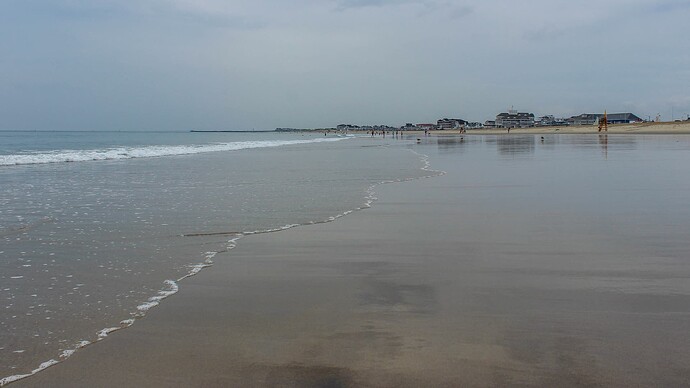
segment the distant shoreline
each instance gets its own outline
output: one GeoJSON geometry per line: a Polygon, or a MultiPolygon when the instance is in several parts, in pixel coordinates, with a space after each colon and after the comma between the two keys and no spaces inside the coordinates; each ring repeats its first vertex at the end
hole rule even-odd
{"type": "MultiPolygon", "coordinates": [[[[456,135],[492,135],[515,134],[626,134],[690,134],[690,121],[680,122],[653,122],[626,124],[609,124],[608,131],[599,132],[597,125],[565,126],[517,128],[511,128],[509,132],[507,128],[491,128],[469,129],[464,132],[460,129],[444,130],[432,130],[427,132],[433,136],[456,135]]],[[[322,128],[318,129],[267,130],[197,130],[189,131],[196,133],[291,133],[315,133],[322,132],[339,133],[336,129],[322,128]]],[[[424,134],[424,130],[401,130],[405,134],[424,134]]],[[[347,132],[367,134],[372,132],[370,131],[354,130],[347,132]]]]}
{"type": "Polygon", "coordinates": [[[274,130],[259,130],[261,131],[249,130],[190,130],[190,132],[199,133],[252,133],[262,133],[277,132],[274,130]]]}
{"type": "MultiPolygon", "coordinates": [[[[690,134],[690,122],[684,121],[681,122],[645,123],[623,124],[609,124],[608,131],[598,131],[598,126],[594,125],[570,126],[537,127],[519,128],[511,128],[509,132],[507,128],[492,128],[470,129],[463,131],[459,129],[445,130],[432,130],[427,132],[431,136],[472,135],[497,135],[530,134],[534,135],[553,134],[596,134],[603,135],[610,134],[614,135],[623,134],[662,135],[690,134]]],[[[424,135],[424,130],[416,130],[412,131],[404,130],[403,134],[413,134],[424,135]]],[[[365,131],[351,131],[366,133],[365,131]]]]}
{"type": "MultiPolygon", "coordinates": [[[[468,135],[492,135],[525,134],[597,134],[601,135],[612,134],[690,134],[690,122],[686,121],[682,122],[646,123],[624,124],[609,124],[608,131],[598,131],[598,126],[594,125],[578,126],[544,127],[513,128],[509,131],[505,128],[490,128],[466,130],[463,134],[468,135]]],[[[461,134],[461,130],[445,130],[441,131],[431,131],[429,134],[439,136],[461,134]]]]}

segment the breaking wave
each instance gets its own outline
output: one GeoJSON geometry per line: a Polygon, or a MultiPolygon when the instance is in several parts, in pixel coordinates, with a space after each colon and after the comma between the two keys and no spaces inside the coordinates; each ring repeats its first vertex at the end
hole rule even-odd
{"type": "Polygon", "coordinates": [[[318,138],[306,140],[286,140],[252,141],[218,143],[198,145],[171,145],[128,147],[118,147],[103,149],[81,150],[60,150],[18,154],[0,155],[0,166],[40,164],[74,162],[144,158],[185,155],[212,152],[241,150],[246,149],[276,147],[288,145],[328,142],[343,140],[348,137],[331,137],[327,138],[318,138]]]}

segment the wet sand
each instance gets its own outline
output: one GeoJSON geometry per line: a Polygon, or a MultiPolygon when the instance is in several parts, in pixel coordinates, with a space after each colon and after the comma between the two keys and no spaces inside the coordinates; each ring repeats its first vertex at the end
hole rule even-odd
{"type": "Polygon", "coordinates": [[[521,227],[530,221],[515,209],[522,205],[500,201],[487,210],[473,191],[492,188],[486,180],[471,185],[451,154],[432,160],[433,166],[448,171],[445,176],[380,186],[374,207],[327,224],[301,227],[277,233],[244,237],[233,251],[217,258],[214,267],[180,283],[180,292],[126,330],[116,332],[99,344],[83,349],[62,364],[19,382],[15,386],[100,387],[140,386],[335,387],[506,386],[687,386],[690,382],[690,295],[680,292],[663,292],[649,287],[650,278],[660,284],[688,279],[687,246],[674,247],[673,257],[651,257],[635,247],[613,246],[586,233],[567,233],[546,227],[538,234],[528,233],[521,227]]]}

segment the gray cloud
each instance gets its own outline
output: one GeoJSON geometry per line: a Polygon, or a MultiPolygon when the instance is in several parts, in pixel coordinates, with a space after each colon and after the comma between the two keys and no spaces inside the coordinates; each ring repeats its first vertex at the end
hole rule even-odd
{"type": "Polygon", "coordinates": [[[375,7],[392,6],[396,6],[404,4],[424,4],[428,3],[427,1],[413,0],[338,0],[337,3],[339,9],[357,8],[366,7],[375,7]]]}
{"type": "Polygon", "coordinates": [[[566,115],[601,110],[639,109],[636,114],[670,116],[671,105],[675,112],[690,111],[690,76],[689,9],[683,1],[621,0],[594,1],[536,0],[518,5],[508,0],[465,1],[401,0],[280,1],[276,0],[155,0],[127,1],[101,0],[7,0],[0,5],[0,128],[113,129],[257,128],[323,126],[346,122],[398,124],[454,116],[483,121],[511,105],[540,114],[566,115]]]}
{"type": "Polygon", "coordinates": [[[690,3],[686,0],[672,0],[670,1],[664,1],[656,2],[652,3],[650,8],[655,12],[661,12],[661,13],[665,12],[686,11],[690,8],[690,3]]]}

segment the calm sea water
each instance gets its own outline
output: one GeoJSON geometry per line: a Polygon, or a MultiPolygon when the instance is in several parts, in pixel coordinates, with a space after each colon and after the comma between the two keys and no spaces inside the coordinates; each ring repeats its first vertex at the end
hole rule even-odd
{"type": "MultiPolygon", "coordinates": [[[[493,246],[491,257],[480,257],[490,269],[466,286],[483,300],[481,310],[526,316],[525,330],[541,335],[579,320],[563,321],[564,311],[597,326],[629,327],[618,331],[601,328],[646,365],[668,357],[683,359],[686,347],[658,346],[644,358],[633,343],[643,335],[655,344],[682,341],[687,325],[690,267],[688,263],[690,219],[690,136],[564,135],[534,136],[517,135],[390,139],[368,138],[331,139],[320,135],[271,134],[109,133],[0,133],[0,309],[0,378],[29,373],[45,361],[63,359],[84,343],[97,341],[111,328],[124,327],[185,283],[179,280],[216,260],[230,260],[237,235],[329,220],[367,205],[373,198],[372,186],[383,181],[408,179],[428,175],[417,152],[429,155],[432,166],[448,170],[448,195],[423,199],[454,207],[461,216],[440,220],[424,232],[433,239],[435,228],[452,228],[462,246],[493,246]],[[525,298],[499,298],[520,292],[525,298]],[[681,348],[682,355],[662,350],[681,348]]],[[[595,340],[604,355],[609,341],[595,340]]]]}
{"type": "Polygon", "coordinates": [[[232,260],[232,253],[223,254],[237,244],[238,237],[257,232],[278,230],[296,225],[328,221],[364,207],[373,199],[372,187],[380,182],[425,176],[421,159],[402,145],[411,141],[300,134],[260,133],[154,133],[0,132],[0,343],[0,378],[23,375],[68,357],[74,350],[105,337],[110,330],[125,327],[185,284],[179,281],[217,260],[232,260]]]}

